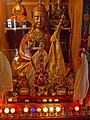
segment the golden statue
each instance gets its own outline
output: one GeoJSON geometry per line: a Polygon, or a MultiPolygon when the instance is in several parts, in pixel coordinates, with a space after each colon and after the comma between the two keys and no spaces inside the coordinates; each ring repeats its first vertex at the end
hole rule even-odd
{"type": "MultiPolygon", "coordinates": [[[[59,22],[59,25],[58,25],[56,30],[52,36],[51,37],[49,30],[48,32],[48,27],[47,25],[48,21],[46,8],[41,4],[37,4],[33,11],[33,24],[31,29],[23,38],[20,45],[18,52],[18,56],[13,59],[12,64],[13,75],[18,77],[20,79],[24,78],[29,80],[29,84],[38,87],[38,93],[39,95],[43,93],[43,91],[41,89],[42,85],[44,90],[46,86],[54,82],[54,83],[58,83],[60,84],[65,76],[65,65],[63,57],[59,39],[60,37],[60,32],[62,24],[62,22],[59,22]],[[40,92],[41,90],[42,92],[40,92]]],[[[30,92],[30,95],[34,95],[32,88],[30,87],[32,92],[30,92]]]]}
{"type": "Polygon", "coordinates": [[[16,4],[14,6],[12,10],[12,16],[10,17],[13,21],[15,19],[18,20],[25,20],[26,18],[25,8],[24,7],[21,3],[22,0],[16,0],[16,4]]]}
{"type": "Polygon", "coordinates": [[[15,24],[16,21],[16,27],[21,27],[24,23],[24,25],[31,26],[31,22],[30,24],[27,20],[27,15],[26,10],[24,6],[24,5],[21,4],[22,0],[16,0],[16,2],[12,10],[12,13],[10,17],[8,18],[11,19],[12,23],[12,27],[15,26],[13,24],[15,24]]]}

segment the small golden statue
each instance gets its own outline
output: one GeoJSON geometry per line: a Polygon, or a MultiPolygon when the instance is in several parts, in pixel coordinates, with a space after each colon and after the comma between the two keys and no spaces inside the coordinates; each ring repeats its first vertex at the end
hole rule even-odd
{"type": "Polygon", "coordinates": [[[26,18],[26,12],[24,6],[21,4],[22,0],[16,0],[16,4],[14,6],[12,10],[12,15],[11,18],[10,16],[11,20],[17,19],[15,20],[25,20],[26,18]]]}
{"type": "Polygon", "coordinates": [[[16,0],[16,2],[12,10],[12,14],[9,19],[12,21],[12,27],[22,27],[23,24],[29,26],[31,26],[31,23],[27,21],[27,15],[25,7],[21,4],[22,0],[16,0]],[[16,26],[14,26],[15,23],[16,26]]]}

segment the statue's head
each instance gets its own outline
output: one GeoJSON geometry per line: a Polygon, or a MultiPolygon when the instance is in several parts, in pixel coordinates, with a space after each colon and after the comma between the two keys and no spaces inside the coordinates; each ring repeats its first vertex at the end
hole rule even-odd
{"type": "Polygon", "coordinates": [[[45,26],[47,19],[47,11],[44,5],[42,4],[38,4],[38,6],[37,4],[33,10],[33,22],[35,27],[39,28],[43,28],[45,26]]]}
{"type": "Polygon", "coordinates": [[[44,5],[42,4],[38,4],[34,7],[33,12],[38,11],[40,11],[47,12],[47,11],[44,5]]]}
{"type": "Polygon", "coordinates": [[[24,13],[24,9],[22,5],[20,4],[22,0],[15,0],[17,1],[12,10],[12,13],[16,15],[23,15],[24,13]]]}

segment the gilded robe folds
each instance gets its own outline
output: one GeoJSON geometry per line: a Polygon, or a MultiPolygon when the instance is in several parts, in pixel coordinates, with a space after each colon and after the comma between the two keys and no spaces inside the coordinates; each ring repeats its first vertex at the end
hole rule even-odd
{"type": "MultiPolygon", "coordinates": [[[[60,37],[59,32],[57,31],[55,31],[50,40],[51,41],[50,50],[49,48],[49,53],[48,53],[44,50],[42,50],[42,54],[44,55],[44,68],[46,68],[46,70],[49,74],[50,79],[52,79],[52,77],[59,76],[61,77],[62,75],[64,78],[65,74],[65,65],[63,57],[61,48],[59,39],[60,37]],[[47,64],[47,68],[46,66],[47,64]]],[[[21,51],[18,52],[20,53],[18,57],[15,57],[12,63],[12,65],[13,73],[14,73],[20,77],[24,76],[25,74],[28,80],[33,81],[33,76],[34,78],[35,71],[34,67],[37,67],[38,61],[38,59],[37,59],[40,54],[41,51],[39,49],[32,57],[24,55],[25,54],[21,51]],[[33,64],[32,62],[33,60],[33,64]]],[[[26,38],[24,38],[22,43],[21,44],[24,42],[24,43],[26,42],[25,39],[26,38]]]]}

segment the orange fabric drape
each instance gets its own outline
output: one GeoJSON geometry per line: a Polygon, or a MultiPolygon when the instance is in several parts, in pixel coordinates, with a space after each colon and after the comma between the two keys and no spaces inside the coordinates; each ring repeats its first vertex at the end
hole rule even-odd
{"type": "Polygon", "coordinates": [[[83,0],[69,0],[68,6],[69,8],[69,13],[71,24],[71,42],[72,40],[71,45],[71,49],[72,61],[72,65],[74,69],[75,72],[76,69],[74,63],[75,58],[78,56],[78,52],[81,40],[81,34],[82,22],[82,18],[83,4],[83,0]]]}

